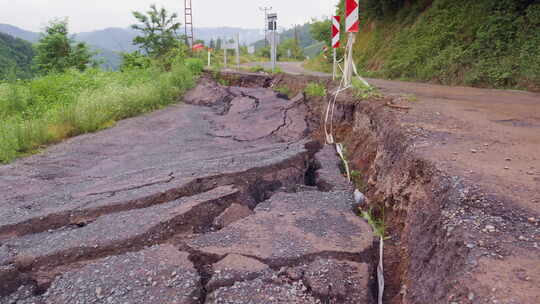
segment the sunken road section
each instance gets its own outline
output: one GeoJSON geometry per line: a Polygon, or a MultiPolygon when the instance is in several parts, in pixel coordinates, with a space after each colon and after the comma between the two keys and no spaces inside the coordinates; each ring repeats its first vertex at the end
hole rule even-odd
{"type": "MultiPolygon", "coordinates": [[[[334,118],[334,137],[344,145],[351,169],[355,171],[355,184],[367,195],[369,203],[363,210],[373,209],[376,217],[384,218],[388,238],[385,242],[384,260],[386,281],[384,303],[439,304],[540,304],[540,159],[537,154],[540,149],[540,94],[535,93],[445,86],[369,79],[370,83],[379,87],[384,96],[361,100],[350,89],[337,97],[334,118]]],[[[302,92],[309,83],[320,83],[331,93],[338,85],[327,78],[281,74],[274,76],[260,74],[227,72],[219,75],[221,82],[248,87],[270,87],[295,94],[302,92]]],[[[314,139],[323,140],[322,124],[327,106],[332,97],[329,93],[327,97],[293,98],[306,106],[306,121],[314,139]]],[[[334,172],[321,168],[315,173],[328,176],[334,172]]]]}
{"type": "Polygon", "coordinates": [[[268,88],[223,87],[205,77],[199,86],[185,96],[186,103],[122,122],[108,130],[71,139],[42,153],[0,168],[0,292],[0,303],[290,303],[374,303],[373,233],[370,226],[353,212],[352,188],[339,172],[339,161],[331,147],[324,147],[312,139],[307,107],[301,97],[295,101],[282,98],[268,88]]]}

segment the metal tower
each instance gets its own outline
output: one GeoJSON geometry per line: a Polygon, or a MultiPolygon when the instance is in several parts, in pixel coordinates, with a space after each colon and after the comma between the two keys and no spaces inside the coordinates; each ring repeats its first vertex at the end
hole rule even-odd
{"type": "Polygon", "coordinates": [[[190,0],[185,0],[185,31],[186,43],[190,48],[193,47],[194,41],[193,23],[192,6],[192,1],[190,0]]]}

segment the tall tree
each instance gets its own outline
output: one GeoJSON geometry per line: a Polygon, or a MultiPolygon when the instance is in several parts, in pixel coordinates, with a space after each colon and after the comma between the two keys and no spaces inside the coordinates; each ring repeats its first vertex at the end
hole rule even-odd
{"type": "Polygon", "coordinates": [[[296,40],[294,39],[288,39],[284,41],[279,45],[279,51],[281,56],[288,56],[289,50],[290,52],[290,57],[298,60],[302,60],[305,58],[304,53],[302,48],[300,48],[296,40]]]}
{"type": "Polygon", "coordinates": [[[73,38],[69,36],[68,25],[67,20],[55,21],[51,22],[47,27],[36,47],[37,56],[35,58],[35,63],[39,71],[43,73],[58,72],[62,72],[70,68],[76,68],[81,71],[85,70],[90,64],[95,64],[91,59],[93,54],[89,51],[88,46],[82,42],[75,42],[73,38]]]}
{"type": "Polygon", "coordinates": [[[331,30],[331,26],[332,24],[330,19],[325,19],[321,20],[313,20],[310,32],[313,38],[314,39],[318,41],[323,42],[329,47],[331,46],[332,34],[331,30]]]}
{"type": "Polygon", "coordinates": [[[139,45],[148,55],[156,57],[162,56],[175,47],[180,43],[181,37],[178,32],[182,24],[176,21],[179,16],[175,13],[170,14],[165,8],[158,9],[155,5],[151,5],[150,10],[145,13],[137,12],[133,12],[133,16],[137,19],[139,23],[132,25],[133,29],[140,31],[143,35],[137,37],[133,40],[134,44],[139,45]]]}

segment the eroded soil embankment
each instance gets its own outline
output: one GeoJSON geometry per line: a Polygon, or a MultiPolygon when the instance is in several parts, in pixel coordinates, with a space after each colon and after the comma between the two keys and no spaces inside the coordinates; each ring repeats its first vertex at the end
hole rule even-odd
{"type": "MultiPolygon", "coordinates": [[[[534,236],[538,234],[534,211],[521,208],[516,202],[488,190],[463,177],[464,171],[450,171],[435,157],[422,153],[420,147],[445,145],[449,142],[459,140],[460,135],[453,137],[451,133],[438,130],[428,130],[415,120],[423,115],[421,107],[417,116],[409,115],[407,110],[416,105],[395,106],[391,97],[371,100],[358,100],[348,91],[338,96],[334,120],[336,140],[345,145],[352,168],[361,174],[356,185],[367,193],[372,207],[382,216],[382,209],[389,238],[385,243],[386,293],[384,303],[536,303],[539,296],[534,284],[539,258],[534,236]]],[[[241,75],[224,73],[220,77],[231,84],[243,86],[268,86],[274,88],[287,88],[294,94],[301,93],[309,82],[318,82],[326,86],[330,93],[336,86],[328,79],[304,76],[279,75],[275,77],[260,75],[241,75]]],[[[314,137],[323,140],[322,122],[329,99],[325,98],[306,98],[305,104],[310,115],[306,118],[314,137]]],[[[455,121],[442,121],[447,131],[455,121]]],[[[440,112],[432,114],[441,121],[440,112]]]]}

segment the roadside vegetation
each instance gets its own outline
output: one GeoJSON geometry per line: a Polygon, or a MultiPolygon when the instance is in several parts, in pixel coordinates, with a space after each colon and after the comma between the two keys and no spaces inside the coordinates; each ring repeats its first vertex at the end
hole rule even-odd
{"type": "Polygon", "coordinates": [[[384,212],[384,207],[379,208],[371,208],[366,211],[361,211],[361,215],[368,223],[372,228],[376,236],[384,240],[390,239],[389,238],[386,231],[385,217],[384,212]]]}
{"type": "Polygon", "coordinates": [[[290,98],[292,94],[292,90],[289,87],[285,86],[277,86],[273,89],[277,92],[287,97],[288,98],[290,98]]]}
{"type": "Polygon", "coordinates": [[[353,78],[351,82],[353,92],[354,96],[360,99],[381,98],[383,97],[383,94],[375,87],[371,86],[367,86],[363,83],[357,78],[353,78]]]}
{"type": "Polygon", "coordinates": [[[309,83],[304,90],[305,94],[309,97],[323,97],[327,95],[326,87],[324,85],[317,83],[309,83]]]}
{"type": "MultiPolygon", "coordinates": [[[[540,90],[540,17],[540,2],[532,0],[480,0],[476,1],[456,0],[367,0],[361,2],[361,29],[355,45],[355,58],[359,71],[366,76],[396,79],[432,82],[450,85],[467,85],[481,87],[512,88],[540,90]]],[[[318,34],[320,39],[329,45],[327,23],[320,27],[313,27],[314,34],[318,34]]],[[[343,15],[344,7],[343,2],[339,4],[338,13],[343,15]]],[[[330,63],[331,55],[325,61],[327,67],[330,63]]],[[[344,34],[341,43],[345,42],[344,34]]]]}
{"type": "Polygon", "coordinates": [[[69,39],[66,22],[53,22],[46,30],[36,49],[35,63],[42,76],[27,80],[20,80],[14,77],[0,83],[0,163],[6,163],[20,156],[32,153],[47,145],[74,136],[103,129],[114,125],[116,121],[141,114],[177,102],[183,93],[194,85],[197,75],[201,73],[205,63],[200,59],[186,56],[187,50],[180,37],[174,33],[178,26],[174,21],[175,15],[170,15],[165,11],[152,7],[148,13],[134,13],[139,21],[138,29],[152,28],[162,28],[163,37],[141,29],[142,35],[136,39],[150,55],[144,55],[140,53],[125,54],[121,71],[114,72],[101,70],[90,60],[91,56],[84,44],[75,44],[69,39]],[[153,13],[165,18],[151,18],[153,13]],[[163,24],[160,20],[167,20],[163,24]]]}

